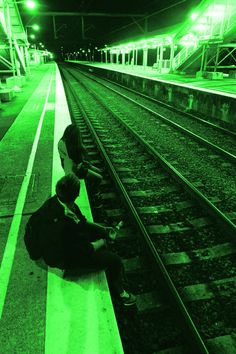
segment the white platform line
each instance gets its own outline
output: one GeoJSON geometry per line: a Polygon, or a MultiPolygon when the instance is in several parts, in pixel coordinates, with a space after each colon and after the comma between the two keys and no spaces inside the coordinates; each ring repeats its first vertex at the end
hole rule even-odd
{"type": "Polygon", "coordinates": [[[15,253],[18,235],[20,225],[22,217],[23,208],[25,203],[27,192],[31,177],[37,148],[44,118],[51,87],[52,79],[52,75],[50,81],[48,88],[42,112],[40,118],[37,130],[28,163],[25,175],[23,179],[22,183],[17,200],[13,218],[8,235],[7,241],[4,252],[0,269],[0,319],[1,319],[3,311],[7,290],[8,286],[15,253]]]}
{"type": "MultiPolygon", "coordinates": [[[[59,353],[62,354],[123,354],[123,351],[114,314],[109,310],[112,306],[104,272],[99,272],[81,277],[77,282],[67,281],[62,278],[62,271],[54,268],[48,270],[46,313],[45,346],[45,354],[59,353]]],[[[55,194],[55,187],[56,183],[64,174],[61,164],[57,148],[57,144],[63,133],[66,126],[71,123],[70,116],[60,75],[57,68],[56,79],[56,101],[55,114],[53,156],[52,185],[52,194],[55,194]]],[[[87,195],[84,181],[81,181],[81,202],[79,197],[78,199],[82,213],[89,219],[93,219],[88,204],[87,195]]]]}

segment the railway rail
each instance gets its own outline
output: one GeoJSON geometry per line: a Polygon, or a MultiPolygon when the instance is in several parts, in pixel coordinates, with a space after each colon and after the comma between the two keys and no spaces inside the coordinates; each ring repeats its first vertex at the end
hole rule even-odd
{"type": "MultiPolygon", "coordinates": [[[[92,79],[85,83],[93,91],[101,92],[100,97],[106,107],[126,121],[134,130],[140,134],[173,165],[177,168],[179,172],[189,180],[230,219],[234,223],[236,220],[236,215],[235,210],[236,200],[235,164],[236,142],[234,133],[226,135],[226,131],[221,129],[213,128],[214,134],[205,132],[205,136],[201,137],[194,132],[186,132],[185,128],[176,124],[169,126],[170,121],[169,117],[173,112],[169,112],[168,118],[156,113],[152,110],[142,104],[140,109],[140,103],[137,105],[135,97],[130,100],[127,94],[117,95],[117,90],[113,91],[112,88],[101,82],[97,83],[92,79]],[[214,142],[208,142],[214,137],[214,142]],[[216,129],[217,129],[217,140],[216,137],[216,129]]],[[[88,75],[80,74],[76,70],[76,74],[80,81],[88,79],[88,75]]]]}
{"type": "MultiPolygon", "coordinates": [[[[107,219],[115,221],[122,217],[126,220],[126,224],[134,224],[140,236],[138,240],[133,238],[128,242],[131,256],[122,242],[117,246],[127,259],[126,266],[140,272],[143,268],[143,262],[139,256],[143,249],[157,275],[148,283],[156,285],[145,295],[149,300],[145,301],[142,293],[139,298],[138,305],[139,311],[145,303],[157,308],[158,294],[156,279],[161,279],[161,283],[182,320],[184,331],[195,344],[196,353],[217,353],[217,343],[231,343],[231,335],[235,330],[235,321],[229,310],[235,305],[235,282],[236,278],[235,255],[235,224],[209,200],[153,147],[152,142],[148,142],[120,116],[120,111],[108,108],[102,99],[104,92],[97,93],[78,76],[62,69],[72,115],[81,130],[83,141],[91,151],[90,156],[94,155],[92,142],[94,139],[119,193],[121,201],[114,201],[109,185],[104,184],[103,196],[107,219]]],[[[161,348],[152,344],[153,352],[161,348]]],[[[143,279],[133,281],[137,285],[143,279]]]]}

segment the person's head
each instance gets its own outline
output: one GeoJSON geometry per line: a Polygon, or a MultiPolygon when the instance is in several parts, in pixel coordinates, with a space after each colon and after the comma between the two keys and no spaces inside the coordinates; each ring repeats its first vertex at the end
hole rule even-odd
{"type": "Polygon", "coordinates": [[[65,141],[67,148],[68,153],[70,157],[75,163],[79,163],[83,157],[83,156],[86,151],[82,141],[79,129],[75,124],[69,124],[71,125],[67,126],[64,132],[62,139],[65,141]]]}
{"type": "Polygon", "coordinates": [[[68,204],[73,203],[78,196],[79,196],[80,190],[80,182],[78,178],[75,174],[71,173],[63,177],[57,182],[56,187],[56,194],[59,199],[62,203],[68,204]]]}
{"type": "Polygon", "coordinates": [[[67,126],[63,134],[63,138],[66,140],[68,140],[73,142],[77,141],[76,142],[80,139],[80,134],[79,129],[75,124],[71,124],[67,126]]]}

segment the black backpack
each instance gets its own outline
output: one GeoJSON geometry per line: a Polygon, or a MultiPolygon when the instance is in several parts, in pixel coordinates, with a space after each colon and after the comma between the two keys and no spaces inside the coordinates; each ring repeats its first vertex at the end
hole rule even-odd
{"type": "Polygon", "coordinates": [[[41,258],[42,256],[42,247],[41,243],[39,229],[40,231],[40,220],[41,220],[39,211],[35,211],[30,217],[26,225],[25,230],[24,239],[25,245],[31,259],[33,260],[37,260],[41,258]]]}
{"type": "Polygon", "coordinates": [[[35,261],[42,258],[48,266],[53,267],[64,269],[64,252],[60,238],[61,224],[58,220],[56,223],[51,214],[50,207],[53,198],[51,198],[45,202],[41,208],[34,212],[30,217],[26,225],[25,230],[24,240],[26,248],[31,259],[35,261]]]}

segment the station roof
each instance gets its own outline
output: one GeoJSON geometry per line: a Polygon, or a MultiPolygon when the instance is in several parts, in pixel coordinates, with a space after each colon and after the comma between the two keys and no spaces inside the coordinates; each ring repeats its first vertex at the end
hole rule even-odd
{"type": "MultiPolygon", "coordinates": [[[[233,33],[233,28],[236,29],[236,0],[218,0],[217,2],[214,0],[202,0],[198,6],[190,13],[188,18],[182,23],[173,26],[160,29],[157,32],[149,33],[143,38],[134,38],[128,41],[125,41],[108,45],[101,49],[103,51],[109,51],[114,54],[120,52],[128,52],[134,49],[155,48],[161,45],[167,46],[173,43],[186,46],[197,45],[198,42],[213,39],[223,39],[224,33],[225,35],[230,28],[233,33]]],[[[236,40],[236,31],[234,35],[236,40]]]]}
{"type": "Polygon", "coordinates": [[[125,38],[131,38],[143,35],[143,23],[146,17],[148,20],[148,32],[158,31],[157,30],[166,26],[170,26],[182,21],[184,15],[193,6],[199,3],[202,0],[136,0],[135,2],[124,0],[117,1],[105,0],[101,1],[91,0],[69,0],[65,1],[52,0],[44,1],[45,5],[39,0],[38,11],[32,16],[22,10],[22,15],[25,23],[38,23],[41,29],[37,34],[38,41],[49,41],[53,44],[63,45],[71,50],[75,50],[87,43],[94,43],[99,47],[114,41],[120,41],[125,38]],[[57,40],[55,41],[53,30],[53,21],[46,13],[56,14],[55,20],[57,31],[57,40]],[[84,15],[84,39],[81,33],[81,25],[82,21],[79,14],[84,15]],[[89,16],[93,13],[96,14],[101,13],[110,14],[110,17],[89,16]],[[77,13],[73,17],[68,16],[68,13],[77,13]],[[116,16],[118,13],[123,16],[116,16]]]}

